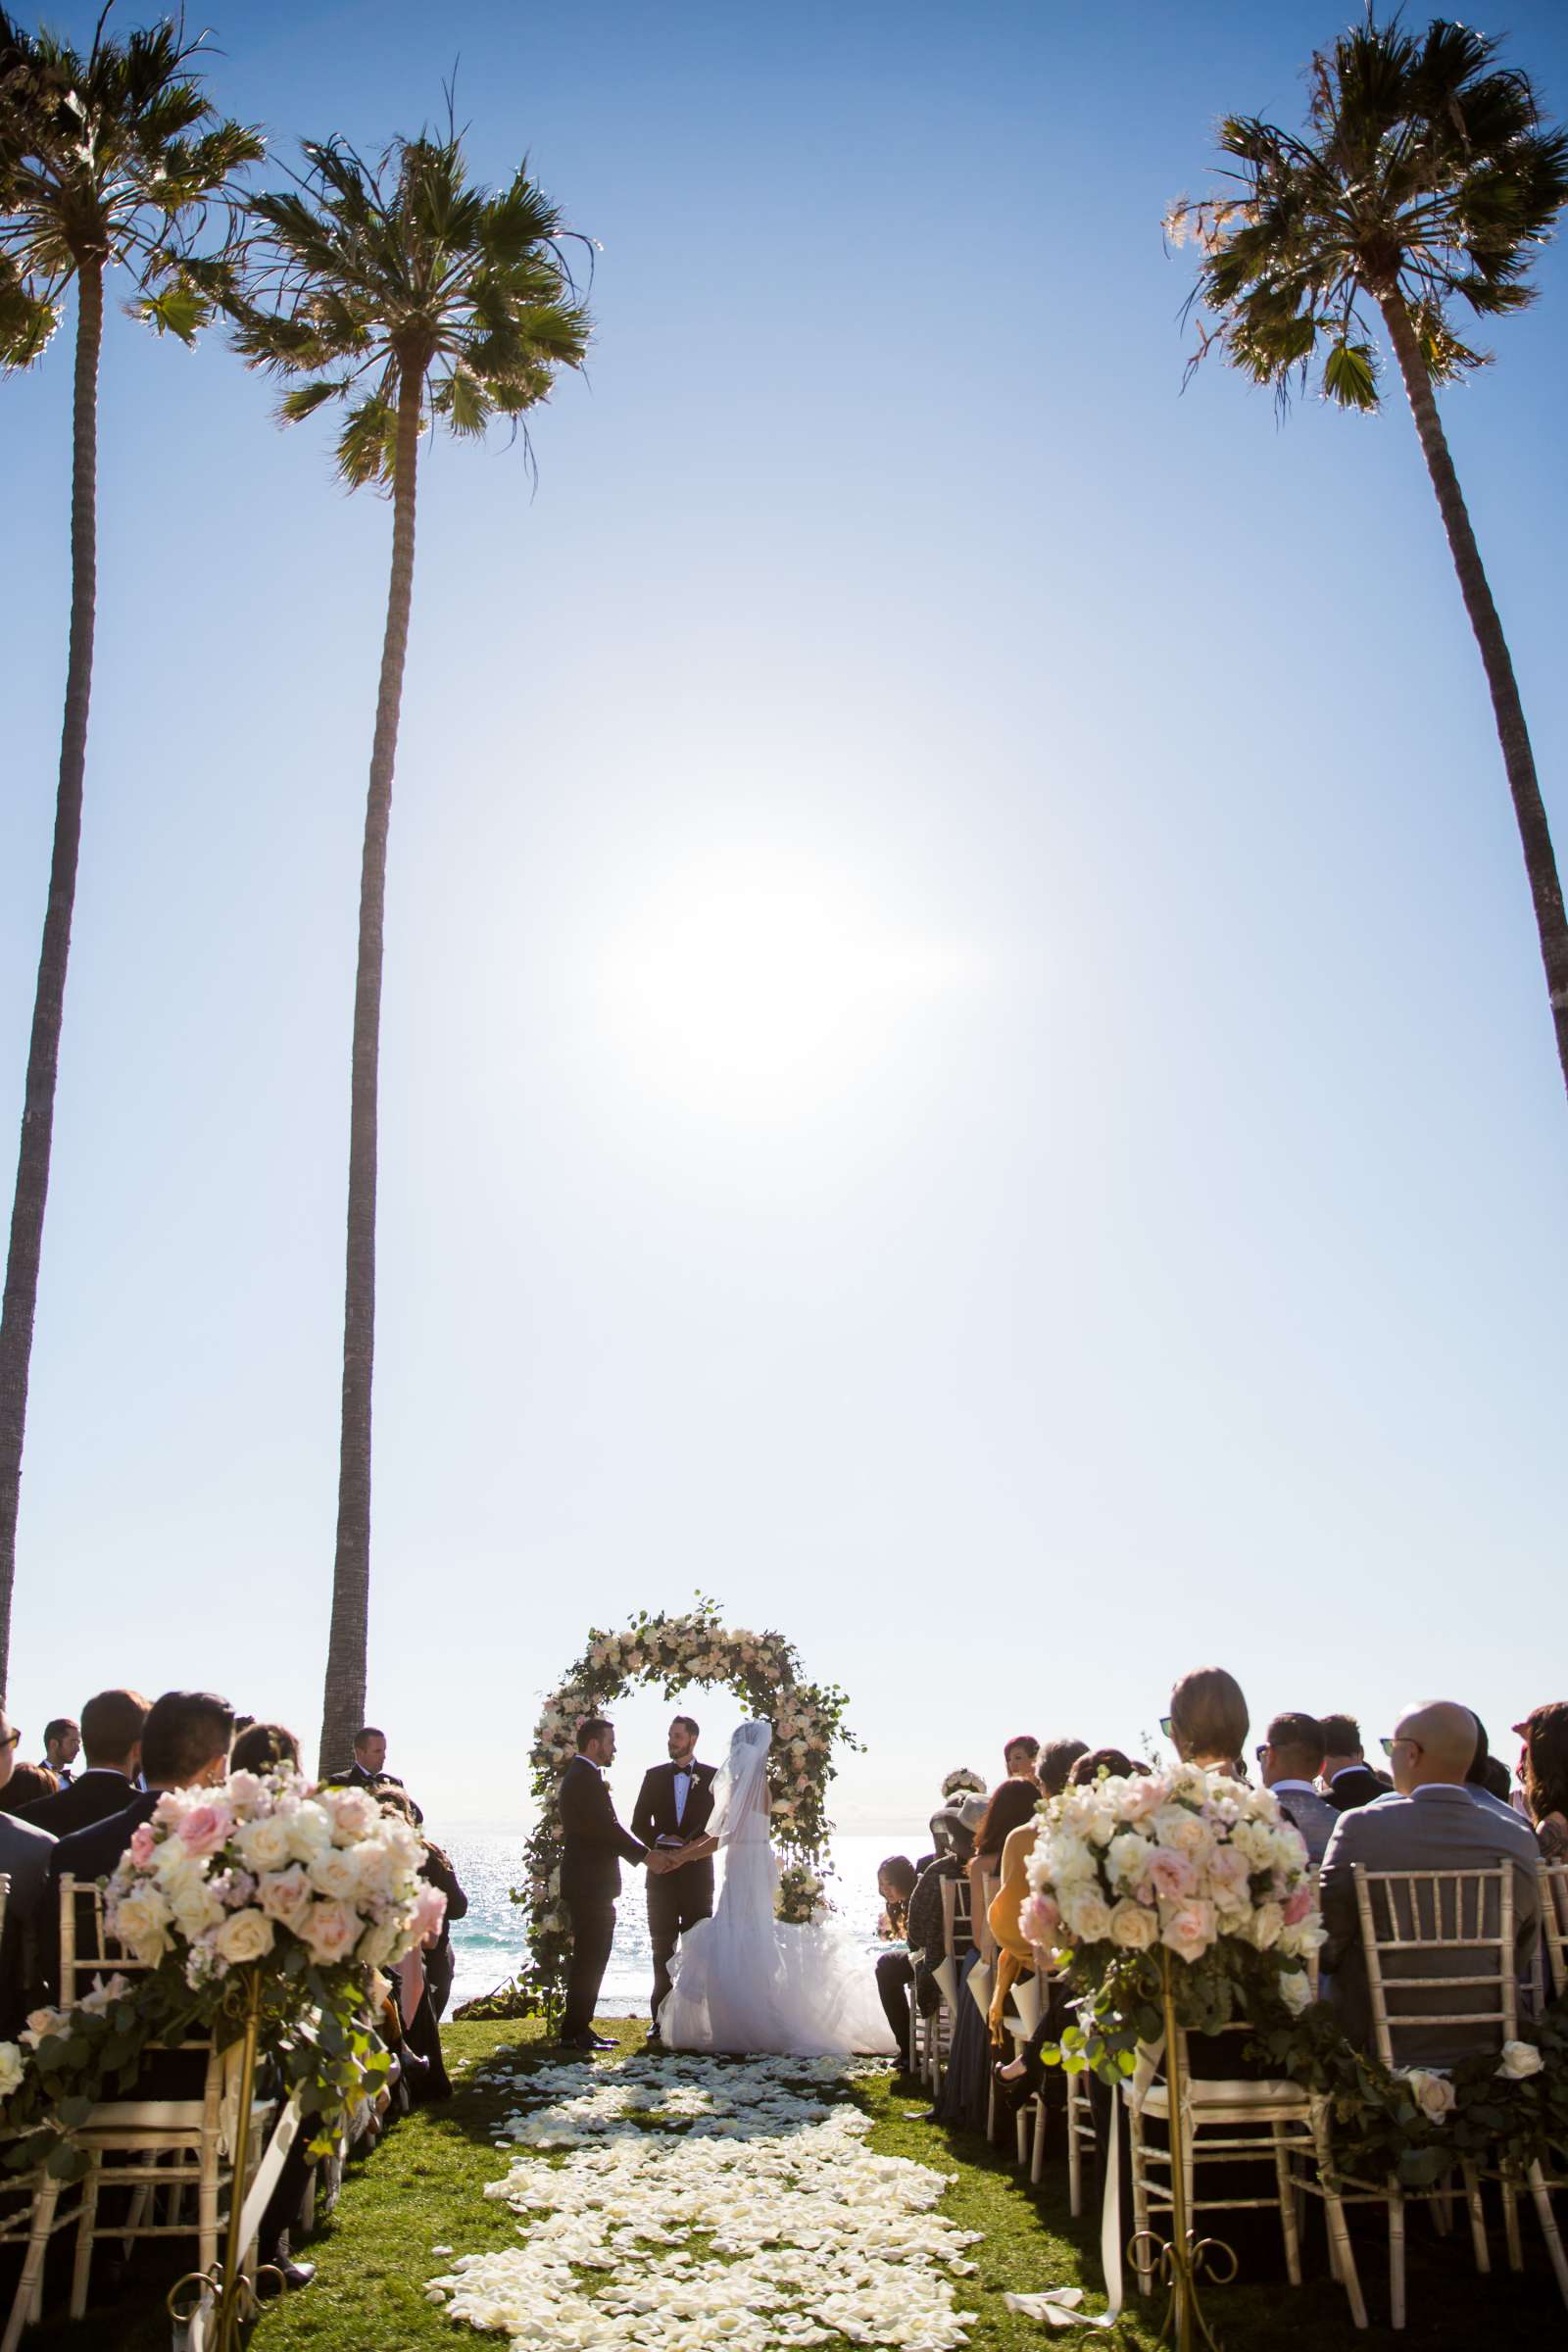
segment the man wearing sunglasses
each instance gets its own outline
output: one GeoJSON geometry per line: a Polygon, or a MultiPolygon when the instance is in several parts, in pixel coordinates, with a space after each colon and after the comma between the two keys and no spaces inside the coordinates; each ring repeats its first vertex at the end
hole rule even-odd
{"type": "Polygon", "coordinates": [[[1317,1720],[1304,1712],[1293,1711],[1277,1715],[1269,1724],[1265,1740],[1254,1750],[1263,1784],[1275,1792],[1282,1814],[1295,1826],[1304,1841],[1311,1866],[1320,1864],[1340,1814],[1317,1790],[1313,1783],[1323,1764],[1324,1746],[1322,1729],[1317,1720]]]}
{"type": "MultiPolygon", "coordinates": [[[[1348,2038],[1361,2046],[1371,2046],[1371,2018],[1353,1865],[1375,1872],[1475,1870],[1512,1864],[1515,1918],[1515,1964],[1522,1977],[1531,1963],[1540,1927],[1536,1840],[1526,1824],[1475,1803],[1465,1782],[1477,1745],[1475,1717],[1455,1701],[1432,1701],[1406,1711],[1387,1743],[1396,1793],[1341,1815],[1323,1861],[1318,1889],[1327,1940],[1320,1955],[1330,1997],[1348,2038]]],[[[1401,2029],[1398,2055],[1402,2064],[1446,2067],[1486,2046],[1494,2028],[1437,2023],[1401,2029]]],[[[1462,1979],[1475,1974],[1474,1949],[1458,1945],[1406,1955],[1384,1952],[1384,1975],[1462,1979]]],[[[1400,2000],[1401,2014],[1431,2012],[1435,2018],[1493,2007],[1496,1996],[1486,1985],[1440,1984],[1400,2000]]],[[[1494,1936],[1495,1918],[1485,1923],[1494,1936]]]]}

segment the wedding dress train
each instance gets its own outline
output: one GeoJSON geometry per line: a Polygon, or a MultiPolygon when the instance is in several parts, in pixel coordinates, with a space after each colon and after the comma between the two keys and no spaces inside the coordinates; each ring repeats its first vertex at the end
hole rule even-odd
{"type": "Polygon", "coordinates": [[[712,1831],[719,1838],[723,1862],[722,1883],[713,1916],[685,1931],[672,1968],[673,1987],[660,2008],[658,2024],[665,2048],[752,2055],[817,2056],[895,2053],[895,2044],[877,1993],[872,1962],[841,1926],[784,1926],[773,1916],[778,1874],[768,1838],[767,1758],[772,1728],[763,1721],[741,1725],[716,1783],[712,1831]]]}

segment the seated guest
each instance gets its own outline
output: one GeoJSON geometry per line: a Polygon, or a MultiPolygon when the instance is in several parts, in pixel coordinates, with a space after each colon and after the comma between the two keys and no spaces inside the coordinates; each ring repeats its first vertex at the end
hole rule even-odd
{"type": "Polygon", "coordinates": [[[1003,1849],[1011,1831],[1033,1821],[1041,1792],[1034,1781],[1010,1778],[996,1788],[986,1808],[975,1837],[973,1856],[967,1867],[975,1917],[982,1915],[982,1880],[1000,1874],[1003,1849]]]}
{"type": "Polygon", "coordinates": [[[1036,1781],[1041,1742],[1031,1735],[1018,1735],[1007,1740],[1004,1750],[1004,1769],[1008,1777],[1029,1781],[1036,1781]]]}
{"type": "Polygon", "coordinates": [[[1036,1846],[1039,1819],[1037,1814],[1010,1831],[1002,1849],[1000,1884],[987,1913],[987,1923],[999,1948],[989,2017],[992,2042],[1001,2049],[1006,2045],[1005,2012],[1007,1998],[1014,1984],[1022,1978],[1035,1974],[1035,1954],[1019,1927],[1021,1907],[1030,1892],[1026,1868],[1036,1846]]]}
{"type": "Polygon", "coordinates": [[[1551,1702],[1536,1707],[1522,1722],[1512,1727],[1524,1742],[1520,1765],[1520,1779],[1530,1821],[1534,1827],[1542,1858],[1549,1864],[1568,1861],[1568,1702],[1551,1702]]]}
{"type": "Polygon", "coordinates": [[[1224,1668],[1204,1667],[1185,1674],[1174,1687],[1162,1728],[1184,1761],[1231,1776],[1245,1747],[1249,1727],[1248,1706],[1238,1682],[1224,1668]]]}
{"type": "Polygon", "coordinates": [[[1511,1784],[1504,1768],[1500,1792],[1495,1786],[1492,1768],[1498,1761],[1491,1755],[1488,1735],[1482,1719],[1471,1709],[1477,1736],[1476,1753],[1464,1780],[1474,1801],[1499,1810],[1514,1818],[1519,1818],[1510,1801],[1511,1784]]]}
{"type": "Polygon", "coordinates": [[[1068,1784],[1070,1773],[1076,1761],[1088,1752],[1087,1743],[1078,1739],[1062,1738],[1047,1741],[1040,1754],[1038,1776],[1043,1793],[1048,1797],[1060,1795],[1068,1784]]]}
{"type": "MultiPolygon", "coordinates": [[[[0,1811],[13,1814],[23,1814],[57,1792],[60,1785],[57,1775],[48,1767],[22,1762],[14,1764],[9,1778],[0,1789],[0,1811]]],[[[15,1733],[10,1753],[15,1754],[15,1733]]]]}
{"type": "Polygon", "coordinates": [[[1390,1791],[1392,1785],[1388,1777],[1368,1766],[1364,1758],[1360,1729],[1355,1719],[1348,1714],[1332,1713],[1319,1718],[1325,1743],[1325,1755],[1319,1778],[1327,1801],[1340,1813],[1373,1802],[1390,1791]]]}
{"type": "Polygon", "coordinates": [[[122,1811],[131,1800],[141,1769],[141,1744],[149,1704],[139,1692],[128,1689],[113,1689],[96,1693],[84,1704],[81,1726],[85,1767],[68,1788],[37,1802],[27,1813],[30,1823],[62,1838],[122,1811]]]}
{"type": "Polygon", "coordinates": [[[933,1976],[946,1955],[942,1884],[945,1879],[961,1877],[972,1854],[974,1834],[986,1811],[984,1800],[971,1792],[955,1799],[931,1818],[930,1829],[937,1850],[935,1859],[918,1876],[908,1906],[906,1937],[913,1974],[914,1996],[924,2016],[940,2006],[940,1992],[933,1976]]]}
{"type": "Polygon", "coordinates": [[[1131,1760],[1120,1750],[1113,1747],[1103,1747],[1078,1755],[1071,1768],[1068,1785],[1074,1787],[1093,1786],[1102,1774],[1111,1777],[1130,1778],[1136,1770],[1131,1760]]]}
{"type": "Polygon", "coordinates": [[[285,1766],[299,1772],[302,1766],[299,1739],[283,1725],[252,1720],[235,1737],[229,1756],[229,1770],[265,1774],[274,1772],[285,1766]]]}
{"type": "Polygon", "coordinates": [[[64,1717],[52,1719],[45,1727],[42,1768],[55,1774],[56,1786],[68,1786],[74,1778],[74,1767],[81,1748],[82,1740],[80,1729],[74,1719],[64,1717]]]}
{"type": "MultiPolygon", "coordinates": [[[[38,2005],[42,1990],[38,1931],[53,1838],[30,1824],[6,1814],[0,1815],[0,1869],[10,1880],[0,1950],[0,2038],[15,2040],[29,2011],[38,2005]]],[[[0,1804],[4,1799],[15,1772],[36,1768],[15,1765],[17,1736],[0,1708],[0,1804]]]]}
{"type": "MultiPolygon", "coordinates": [[[[913,1963],[907,1949],[880,1954],[875,1965],[877,1990],[900,2052],[907,2051],[909,2025],[908,1995],[913,1983],[913,1963]]],[[[909,1905],[918,1881],[913,1865],[906,1855],[889,1856],[878,1868],[877,1886],[885,1906],[878,1932],[888,1939],[907,1939],[909,1905]]]]}
{"type": "MultiPolygon", "coordinates": [[[[1320,1875],[1319,1895],[1327,1940],[1320,1955],[1330,1997],[1348,2038],[1362,2047],[1372,2046],[1372,2024],[1353,1866],[1361,1863],[1371,1872],[1485,1869],[1508,1863],[1513,1869],[1516,1965],[1522,1975],[1530,1963],[1540,1928],[1536,1842],[1526,1824],[1501,1810],[1475,1803],[1464,1782],[1476,1745],[1475,1718],[1456,1702],[1432,1701],[1404,1713],[1391,1746],[1396,1794],[1343,1812],[1331,1838],[1320,1875]]],[[[1398,2063],[1445,2067],[1485,2046],[1487,2034],[1458,2024],[1401,2029],[1394,2052],[1398,2063]]],[[[1475,1952],[1458,1946],[1404,1956],[1396,1951],[1383,1956],[1384,1973],[1392,1983],[1401,1975],[1461,1978],[1478,1972],[1475,1952]]],[[[1415,1997],[1416,2006],[1436,2014],[1492,2005],[1495,1997],[1484,1987],[1436,1987],[1415,1997]]],[[[1398,2000],[1399,2015],[1409,2014],[1411,1995],[1398,2000]]],[[[1401,1895],[1399,1917],[1407,1917],[1408,1900],[1401,1895]]],[[[1386,1888],[1377,1897],[1386,1906],[1392,1900],[1386,1888]]]]}
{"type": "Polygon", "coordinates": [[[1305,1712],[1290,1711],[1274,1716],[1256,1752],[1263,1785],[1275,1792],[1282,1813],[1301,1835],[1311,1866],[1319,1866],[1340,1814],[1317,1790],[1315,1781],[1324,1764],[1325,1749],[1321,1723],[1305,1712]]]}
{"type": "MultiPolygon", "coordinates": [[[[211,1691],[173,1691],[163,1694],[147,1713],[140,1737],[144,1789],[132,1793],[119,1812],[60,1838],[51,1855],[41,1930],[46,1980],[53,1999],[60,1999],[60,1952],[59,1883],[66,1875],[88,1885],[112,1873],[128,1845],[132,1830],[151,1817],[160,1794],[166,1789],[220,1786],[226,1777],[232,1713],[226,1701],[211,1691]]],[[[85,1957],[94,1949],[94,1911],[83,1902],[78,1925],[78,1956],[85,1957]]]]}

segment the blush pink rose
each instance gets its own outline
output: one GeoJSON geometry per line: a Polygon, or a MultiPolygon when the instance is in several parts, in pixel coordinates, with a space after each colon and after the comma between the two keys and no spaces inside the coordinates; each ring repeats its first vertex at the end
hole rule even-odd
{"type": "Polygon", "coordinates": [[[1147,1875],[1149,1882],[1160,1896],[1173,1901],[1178,1901],[1192,1893],[1195,1883],[1194,1865],[1187,1856],[1168,1847],[1155,1847],[1149,1861],[1147,1875]]]}
{"type": "Polygon", "coordinates": [[[1245,1854],[1231,1844],[1220,1845],[1208,1862],[1208,1876],[1214,1887],[1238,1896],[1248,1892],[1251,1874],[1250,1866],[1245,1854]]]}
{"type": "Polygon", "coordinates": [[[176,1833],[189,1853],[198,1857],[212,1854],[223,1846],[231,1825],[231,1817],[226,1804],[205,1803],[194,1807],[181,1818],[176,1833]]]}
{"type": "Polygon", "coordinates": [[[1057,1905],[1047,1895],[1036,1893],[1027,1898],[1020,1907],[1019,1928],[1021,1936],[1032,1944],[1049,1945],[1060,1927],[1060,1915],[1057,1905]]]}
{"type": "Polygon", "coordinates": [[[363,1924],[357,1913],[340,1900],[318,1901],[308,1916],[297,1924],[297,1932],[318,1964],[329,1966],[349,1959],[363,1930],[363,1924]]]}
{"type": "Polygon", "coordinates": [[[301,1866],[295,1864],[277,1873],[262,1873],[259,1882],[259,1899],[261,1907],[268,1916],[296,1931],[301,1920],[309,1910],[313,1897],[313,1890],[309,1877],[301,1866]]]}
{"type": "Polygon", "coordinates": [[[1216,1926],[1214,1907],[1208,1901],[1195,1900],[1166,1906],[1162,1910],[1161,1942],[1189,1965],[1196,1963],[1214,1940],[1216,1926]]]}
{"type": "Polygon", "coordinates": [[[1284,1906],[1284,1922],[1286,1926],[1296,1926],[1307,1918],[1313,1908],[1313,1897],[1310,1887],[1304,1886],[1298,1888],[1286,1899],[1284,1906]]]}
{"type": "Polygon", "coordinates": [[[143,1822],[134,1829],[129,1839],[128,1851],[132,1862],[137,1868],[144,1869],[150,1866],[156,1853],[159,1841],[151,1822],[143,1822]]]}
{"type": "Polygon", "coordinates": [[[422,1942],[438,1935],[445,1916],[447,1899],[443,1891],[429,1885],[421,1885],[415,1899],[411,1924],[416,1942],[422,1942]]]}

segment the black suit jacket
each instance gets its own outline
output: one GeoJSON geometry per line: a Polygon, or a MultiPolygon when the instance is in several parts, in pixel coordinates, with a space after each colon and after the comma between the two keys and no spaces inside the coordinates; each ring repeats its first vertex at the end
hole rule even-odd
{"type": "Polygon", "coordinates": [[[1363,1764],[1348,1768],[1337,1775],[1327,1790],[1327,1800],[1339,1813],[1352,1810],[1376,1801],[1391,1792],[1389,1787],[1381,1781],[1371,1767],[1363,1764]]]}
{"type": "MultiPolygon", "coordinates": [[[[160,1791],[138,1791],[121,1812],[59,1840],[52,1851],[45,1883],[43,1907],[38,1926],[42,1970],[52,2000],[60,1999],[60,1882],[65,1876],[91,1883],[113,1872],[129,1842],[131,1832],[154,1812],[160,1791]]],[[[93,1948],[91,1911],[81,1904],[78,1915],[78,1957],[85,1958],[93,1948]]]]}
{"type": "Polygon", "coordinates": [[[0,1867],[10,1878],[3,1935],[0,1938],[0,2036],[13,2040],[41,1995],[41,1978],[38,1934],[45,1894],[49,1859],[55,1842],[46,1833],[14,1817],[0,1815],[0,1867]]]}
{"type": "Polygon", "coordinates": [[[648,1770],[631,1816],[632,1833],[650,1846],[662,1838],[676,1838],[687,1843],[706,1833],[713,1808],[713,1785],[717,1768],[694,1762],[683,1818],[676,1820],[673,1763],[666,1763],[648,1770]]]}
{"type": "Polygon", "coordinates": [[[648,1848],[618,1823],[603,1774],[591,1761],[579,1754],[568,1763],[562,1781],[560,1800],[564,1837],[561,1891],[568,1906],[587,1907],[612,1904],[620,1891],[619,1859],[635,1864],[644,1861],[648,1848]]]}
{"type": "Polygon", "coordinates": [[[103,1768],[91,1768],[68,1786],[23,1809],[18,1816],[59,1839],[122,1812],[137,1792],[122,1773],[103,1768]]]}

